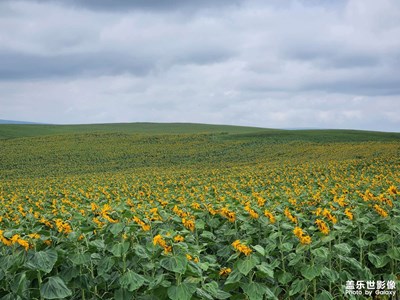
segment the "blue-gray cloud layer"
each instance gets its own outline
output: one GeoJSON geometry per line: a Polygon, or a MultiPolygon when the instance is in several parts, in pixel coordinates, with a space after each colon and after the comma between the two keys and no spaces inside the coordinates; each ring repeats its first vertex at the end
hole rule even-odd
{"type": "Polygon", "coordinates": [[[46,0],[28,1],[13,0],[0,2],[0,118],[43,122],[74,123],[132,121],[186,121],[251,125],[270,127],[309,127],[352,128],[400,131],[400,39],[400,2],[395,0],[350,0],[346,1],[306,0],[190,1],[179,0],[169,1],[46,0]]]}

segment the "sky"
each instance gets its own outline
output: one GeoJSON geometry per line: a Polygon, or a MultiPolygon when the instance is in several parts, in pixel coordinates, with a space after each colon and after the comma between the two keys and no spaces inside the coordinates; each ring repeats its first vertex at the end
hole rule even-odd
{"type": "Polygon", "coordinates": [[[1,0],[0,5],[0,119],[67,124],[130,122],[184,122],[241,125],[271,128],[337,128],[400,132],[400,0],[173,0],[1,0]]]}

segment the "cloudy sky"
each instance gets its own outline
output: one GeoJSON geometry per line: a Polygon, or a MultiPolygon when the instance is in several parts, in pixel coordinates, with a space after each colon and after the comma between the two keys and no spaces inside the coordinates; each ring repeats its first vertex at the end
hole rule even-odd
{"type": "Polygon", "coordinates": [[[17,120],[51,123],[92,123],[115,122],[186,122],[245,125],[278,128],[347,128],[389,131],[400,131],[400,0],[174,0],[1,0],[0,5],[0,119],[17,120]]]}

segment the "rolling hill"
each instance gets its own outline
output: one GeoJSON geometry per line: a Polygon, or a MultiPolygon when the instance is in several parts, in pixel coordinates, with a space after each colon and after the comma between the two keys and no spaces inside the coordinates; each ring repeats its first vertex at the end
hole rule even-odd
{"type": "Polygon", "coordinates": [[[295,164],[306,161],[321,160],[319,161],[358,159],[371,159],[383,156],[400,156],[400,133],[390,133],[347,130],[283,130],[221,125],[168,123],[128,123],[124,124],[66,125],[22,125],[8,124],[0,125],[0,178],[56,176],[113,172],[136,172],[144,168],[172,168],[177,169],[210,167],[215,168],[225,168],[258,164],[267,165],[290,163],[295,164]]]}

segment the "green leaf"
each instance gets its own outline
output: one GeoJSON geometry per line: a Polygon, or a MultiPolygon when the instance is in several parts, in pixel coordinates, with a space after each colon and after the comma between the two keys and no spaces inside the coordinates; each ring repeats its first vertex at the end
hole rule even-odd
{"type": "Polygon", "coordinates": [[[285,222],[281,223],[281,229],[282,229],[286,230],[291,231],[293,230],[293,226],[292,225],[285,222]]]}
{"type": "Polygon", "coordinates": [[[197,277],[189,276],[190,277],[186,277],[184,280],[185,283],[192,283],[196,284],[201,282],[202,281],[201,277],[197,277]]]}
{"type": "Polygon", "coordinates": [[[212,232],[208,231],[203,231],[200,236],[200,237],[213,241],[217,238],[215,236],[212,232]]]}
{"type": "Polygon", "coordinates": [[[199,270],[207,271],[209,269],[210,265],[208,262],[200,262],[195,265],[197,266],[201,269],[199,270]]]}
{"type": "Polygon", "coordinates": [[[22,273],[18,274],[14,277],[14,278],[10,285],[12,292],[24,298],[28,298],[29,292],[28,285],[29,283],[25,272],[22,273]]]}
{"type": "Polygon", "coordinates": [[[264,299],[264,295],[267,294],[267,299],[272,299],[270,298],[276,299],[276,297],[269,288],[262,284],[254,282],[250,282],[252,283],[245,283],[241,284],[241,287],[246,295],[249,297],[249,300],[262,300],[264,299]]]}
{"type": "Polygon", "coordinates": [[[58,256],[57,251],[53,249],[31,253],[28,257],[27,261],[25,264],[25,266],[31,269],[35,270],[39,270],[44,272],[47,273],[51,272],[58,258],[58,256]]]}
{"type": "Polygon", "coordinates": [[[360,238],[355,242],[356,244],[359,248],[363,248],[369,246],[370,244],[371,243],[363,239],[360,238]]]}
{"type": "Polygon", "coordinates": [[[224,236],[233,236],[237,234],[237,231],[234,229],[230,229],[223,232],[224,236]]]}
{"type": "Polygon", "coordinates": [[[292,296],[298,293],[300,293],[304,291],[307,286],[307,282],[304,280],[302,280],[296,279],[291,285],[289,292],[289,295],[292,296]]]}
{"type": "Polygon", "coordinates": [[[334,248],[340,252],[344,254],[350,254],[352,249],[352,247],[346,243],[342,243],[334,245],[334,248]]]}
{"type": "Polygon", "coordinates": [[[177,286],[170,286],[167,291],[168,297],[172,300],[190,300],[193,294],[196,290],[196,285],[194,284],[187,283],[183,283],[177,286]]]}
{"type": "Polygon", "coordinates": [[[274,272],[273,270],[267,263],[263,262],[261,264],[256,266],[257,269],[264,274],[270,277],[270,278],[274,278],[274,272]]]}
{"type": "Polygon", "coordinates": [[[310,265],[312,266],[306,266],[301,269],[301,273],[303,276],[305,278],[311,281],[312,280],[316,277],[320,275],[321,273],[321,268],[318,267],[314,265],[310,265]]]}
{"type": "Polygon", "coordinates": [[[356,220],[360,223],[367,224],[371,221],[366,217],[361,217],[363,218],[359,218],[356,220]]]}
{"type": "Polygon", "coordinates": [[[183,274],[186,270],[188,262],[187,261],[186,257],[182,256],[171,256],[173,257],[168,257],[164,258],[160,261],[160,265],[164,268],[170,271],[177,273],[183,274]]]}
{"type": "Polygon", "coordinates": [[[265,250],[266,254],[273,252],[277,246],[278,245],[274,242],[272,242],[268,243],[265,247],[265,250]]]}
{"type": "MultiPolygon", "coordinates": [[[[398,233],[399,235],[400,233],[400,225],[398,224],[390,224],[389,226],[389,230],[390,229],[398,233]]],[[[397,210],[393,208],[392,210],[394,211],[397,210]]],[[[398,221],[396,222],[398,223],[398,221]]]]}
{"type": "Polygon", "coordinates": [[[291,281],[293,276],[290,273],[286,272],[280,272],[277,274],[277,278],[279,282],[279,283],[284,284],[284,285],[291,281]]]}
{"type": "Polygon", "coordinates": [[[255,256],[251,255],[243,259],[239,260],[237,264],[238,269],[242,274],[246,276],[257,264],[258,262],[255,256]]]}
{"type": "Polygon", "coordinates": [[[116,290],[114,294],[114,299],[116,300],[120,300],[133,299],[134,293],[122,288],[121,288],[117,290],[116,290]]]}
{"type": "Polygon", "coordinates": [[[159,286],[164,279],[164,274],[159,274],[161,275],[158,275],[151,281],[150,282],[148,289],[151,290],[159,286]]]}
{"type": "Polygon", "coordinates": [[[336,238],[332,235],[328,235],[326,236],[322,236],[320,239],[320,241],[324,243],[325,244],[335,239],[336,238]]]}
{"type": "Polygon", "coordinates": [[[291,251],[293,247],[293,244],[288,242],[287,243],[283,243],[280,247],[280,249],[282,249],[284,251],[291,251]]]}
{"type": "Polygon", "coordinates": [[[225,284],[230,284],[240,282],[240,281],[242,278],[243,277],[241,273],[236,271],[232,271],[229,275],[226,281],[225,280],[225,284]]]}
{"type": "Polygon", "coordinates": [[[215,298],[218,299],[226,299],[230,297],[232,295],[220,289],[219,288],[218,283],[214,281],[211,282],[204,285],[203,284],[203,289],[208,292],[215,298]]]}
{"type": "Polygon", "coordinates": [[[233,260],[235,260],[240,256],[240,252],[236,252],[230,256],[227,260],[227,262],[229,262],[233,260]]]}
{"type": "Polygon", "coordinates": [[[380,233],[377,237],[377,239],[372,243],[376,244],[380,244],[385,243],[391,241],[392,238],[391,235],[387,234],[382,234],[380,233]]]}
{"type": "Polygon", "coordinates": [[[70,281],[74,278],[78,277],[81,272],[80,271],[80,267],[76,266],[70,266],[62,269],[60,273],[59,271],[59,277],[63,278],[64,282],[68,283],[70,281]]]}
{"type": "Polygon", "coordinates": [[[274,293],[275,292],[271,291],[268,287],[265,287],[266,300],[267,299],[271,299],[278,300],[278,299],[274,293]]]}
{"type": "Polygon", "coordinates": [[[319,247],[321,248],[314,249],[311,251],[313,255],[320,258],[327,259],[328,257],[329,249],[328,249],[325,247],[319,247]]]}
{"type": "Polygon", "coordinates": [[[116,244],[112,247],[111,251],[115,257],[120,257],[125,256],[129,249],[129,243],[127,242],[121,242],[116,244]]]}
{"type": "Polygon", "coordinates": [[[112,257],[109,256],[105,257],[97,267],[97,272],[98,270],[99,275],[103,275],[108,273],[114,265],[115,263],[115,259],[112,257]]]}
{"type": "Polygon", "coordinates": [[[388,250],[388,253],[389,257],[395,260],[400,260],[400,248],[398,247],[393,247],[388,250]]]}
{"type": "Polygon", "coordinates": [[[133,247],[134,250],[136,255],[141,258],[147,259],[148,257],[149,259],[149,256],[147,252],[146,248],[141,245],[137,244],[136,243],[133,247]]]}
{"type": "Polygon", "coordinates": [[[332,300],[335,298],[327,291],[323,291],[317,295],[316,299],[319,300],[332,300]]]}
{"type": "Polygon", "coordinates": [[[95,241],[91,241],[89,244],[94,247],[100,249],[105,249],[105,244],[103,240],[93,240],[95,241]]]}
{"type": "Polygon", "coordinates": [[[330,269],[326,267],[325,266],[322,270],[321,274],[327,278],[329,282],[334,283],[332,282],[337,282],[337,281],[339,278],[339,274],[336,270],[330,269]]]}
{"type": "Polygon", "coordinates": [[[262,246],[258,245],[254,245],[256,246],[253,246],[253,249],[257,251],[257,252],[263,256],[265,256],[265,250],[262,246]]]}
{"type": "Polygon", "coordinates": [[[359,270],[363,270],[362,266],[359,261],[358,262],[355,258],[349,257],[345,257],[341,255],[338,255],[339,259],[347,263],[355,268],[359,270]]]}
{"type": "Polygon", "coordinates": [[[214,219],[209,219],[207,222],[208,225],[212,228],[218,228],[220,225],[220,221],[216,218],[212,218],[214,219]]]}
{"type": "Polygon", "coordinates": [[[195,228],[202,230],[204,230],[205,226],[205,222],[201,219],[196,219],[195,224],[195,228]]]}
{"type": "Polygon", "coordinates": [[[1,298],[0,299],[1,300],[22,300],[22,298],[18,295],[14,295],[16,294],[9,293],[9,294],[1,298]]]}
{"type": "Polygon", "coordinates": [[[90,254],[88,253],[85,254],[81,253],[77,253],[72,255],[71,256],[70,258],[74,265],[80,266],[78,265],[88,265],[90,261],[90,254]]]}
{"type": "Polygon", "coordinates": [[[381,268],[385,266],[386,264],[390,262],[390,258],[389,257],[385,255],[383,256],[379,256],[372,253],[368,253],[368,258],[371,263],[377,268],[381,268]]]}
{"type": "Polygon", "coordinates": [[[146,281],[144,277],[130,270],[127,271],[127,272],[120,277],[119,282],[122,288],[126,289],[131,292],[132,292],[140,288],[145,282],[146,281]]]}
{"type": "Polygon", "coordinates": [[[110,230],[113,235],[115,236],[119,234],[121,232],[122,232],[125,226],[123,223],[115,223],[110,226],[110,230]]]}
{"type": "Polygon", "coordinates": [[[197,288],[196,291],[196,295],[200,297],[200,299],[214,300],[214,296],[213,298],[210,294],[203,290],[199,288],[197,288]]]}
{"type": "Polygon", "coordinates": [[[68,289],[63,280],[57,276],[53,276],[48,278],[46,283],[41,286],[40,292],[41,296],[46,299],[59,299],[67,297],[72,295],[72,291],[68,289]]]}
{"type": "Polygon", "coordinates": [[[302,264],[302,259],[303,257],[299,255],[295,255],[295,258],[294,259],[290,259],[289,264],[288,262],[288,266],[294,266],[298,264],[298,263],[302,264]]]}

